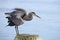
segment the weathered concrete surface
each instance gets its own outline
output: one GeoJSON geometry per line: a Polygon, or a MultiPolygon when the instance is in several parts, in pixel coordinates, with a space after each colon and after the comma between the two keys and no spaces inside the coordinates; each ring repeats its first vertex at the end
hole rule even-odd
{"type": "Polygon", "coordinates": [[[18,34],[20,35],[16,35],[14,39],[15,40],[41,40],[41,37],[37,35],[33,35],[23,34],[18,34]]]}

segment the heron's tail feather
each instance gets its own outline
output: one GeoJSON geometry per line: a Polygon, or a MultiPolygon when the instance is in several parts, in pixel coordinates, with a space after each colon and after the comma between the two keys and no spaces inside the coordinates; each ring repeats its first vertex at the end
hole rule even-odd
{"type": "Polygon", "coordinates": [[[6,26],[14,26],[15,25],[12,21],[10,17],[6,17],[8,20],[8,25],[6,26]]]}
{"type": "Polygon", "coordinates": [[[16,25],[12,22],[10,20],[8,26],[13,26],[16,25]]]}

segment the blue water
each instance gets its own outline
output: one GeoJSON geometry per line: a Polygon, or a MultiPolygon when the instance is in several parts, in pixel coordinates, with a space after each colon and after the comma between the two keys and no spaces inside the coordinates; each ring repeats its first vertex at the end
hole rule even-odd
{"type": "Polygon", "coordinates": [[[37,1],[33,0],[28,0],[30,1],[26,0],[27,1],[23,0],[19,1],[21,0],[0,0],[0,40],[14,40],[15,34],[16,36],[14,27],[15,26],[11,27],[7,26],[9,27],[5,26],[9,23],[7,23],[7,19],[4,17],[6,17],[4,13],[6,12],[10,12],[13,11],[13,8],[24,8],[27,12],[28,13],[32,11],[36,12],[36,14],[42,17],[41,19],[34,17],[32,21],[27,22],[26,21],[23,25],[19,26],[19,30],[20,34],[35,34],[41,36],[43,40],[60,40],[60,7],[59,9],[60,5],[60,1],[58,0],[35,0],[37,1]]]}

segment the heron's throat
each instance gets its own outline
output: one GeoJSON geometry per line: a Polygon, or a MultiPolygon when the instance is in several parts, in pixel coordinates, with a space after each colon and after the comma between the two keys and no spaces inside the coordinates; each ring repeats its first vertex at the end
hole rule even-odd
{"type": "Polygon", "coordinates": [[[27,19],[28,21],[32,20],[33,16],[34,15],[30,14],[26,17],[29,17],[27,19]]]}
{"type": "Polygon", "coordinates": [[[28,17],[31,18],[32,18],[32,14],[28,14],[28,17]]]}

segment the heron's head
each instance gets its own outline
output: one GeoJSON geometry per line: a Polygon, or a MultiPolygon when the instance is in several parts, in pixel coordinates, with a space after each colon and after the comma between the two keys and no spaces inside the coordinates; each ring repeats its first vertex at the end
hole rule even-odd
{"type": "Polygon", "coordinates": [[[39,18],[42,18],[40,16],[36,15],[36,13],[35,12],[31,12],[33,16],[35,16],[39,18]]]}

